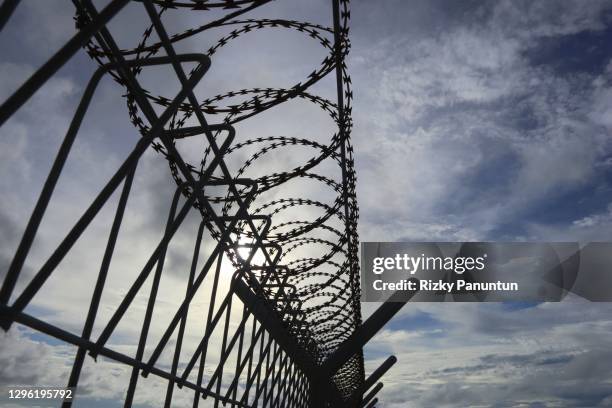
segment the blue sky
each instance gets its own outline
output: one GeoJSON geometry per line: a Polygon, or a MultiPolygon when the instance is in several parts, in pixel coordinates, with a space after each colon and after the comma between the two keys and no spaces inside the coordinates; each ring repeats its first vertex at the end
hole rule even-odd
{"type": "MultiPolygon", "coordinates": [[[[359,14],[360,1],[354,5],[352,71],[357,88],[354,137],[359,175],[358,191],[361,208],[360,233],[361,240],[495,240],[570,241],[609,240],[611,229],[611,169],[610,164],[612,23],[610,2],[537,2],[412,2],[388,2],[359,14]]],[[[517,307],[501,304],[409,304],[365,350],[372,370],[393,350],[400,360],[385,380],[381,407],[429,406],[611,406],[612,385],[607,338],[612,327],[609,305],[578,302],[517,307]]]]}
{"type": "MultiPolygon", "coordinates": [[[[347,60],[354,85],[353,134],[360,211],[359,234],[363,241],[426,240],[583,241],[610,240],[612,223],[612,1],[515,1],[387,0],[375,3],[360,0],[352,2],[351,51],[347,60]]],[[[371,371],[392,352],[400,360],[385,378],[379,407],[509,406],[524,407],[583,407],[612,406],[612,306],[580,301],[512,307],[502,304],[408,304],[366,349],[366,373],[371,371]]],[[[1,131],[0,147],[0,270],[4,271],[78,97],[95,65],[81,52],[1,131]]],[[[112,171],[136,139],[118,88],[108,81],[101,89],[86,123],[87,139],[76,145],[74,160],[66,169],[67,181],[57,187],[68,199],[51,208],[51,218],[39,243],[40,259],[96,190],[96,182],[112,171]]],[[[0,61],[0,96],[5,97],[71,35],[73,28],[71,4],[62,0],[22,3],[0,39],[3,52],[0,61]]],[[[297,56],[290,35],[282,39],[261,35],[244,44],[240,64],[225,62],[214,64],[210,75],[227,74],[207,84],[206,92],[224,91],[236,80],[247,86],[276,86],[307,74],[324,54],[305,41],[297,56]],[[273,71],[275,64],[288,67],[281,72],[273,71]],[[260,54],[270,55],[269,61],[260,62],[260,54]]],[[[65,374],[70,349],[24,329],[0,337],[0,380],[24,382],[51,382],[65,374]]],[[[162,182],[168,176],[151,155],[147,160],[136,201],[139,210],[130,223],[129,236],[139,244],[118,256],[118,260],[135,263],[150,244],[144,237],[162,225],[158,215],[168,208],[149,193],[155,189],[172,190],[162,182]]],[[[52,281],[33,311],[78,330],[79,312],[62,310],[87,298],[87,285],[77,278],[86,265],[88,259],[68,259],[71,291],[52,281]]],[[[124,391],[126,372],[108,362],[100,362],[112,375],[101,377],[89,366],[84,406],[116,406],[124,391]]],[[[328,24],[331,7],[323,0],[307,3],[291,1],[256,12],[264,16],[281,15],[328,24]]],[[[273,130],[290,134],[328,132],[329,122],[311,123],[300,115],[299,107],[288,106],[281,114],[289,119],[273,130]]],[[[113,29],[127,38],[138,38],[144,27],[117,21],[113,29]]],[[[100,245],[96,235],[106,234],[102,218],[82,247],[100,245]]],[[[169,14],[170,23],[188,27],[198,18],[169,14]]],[[[185,44],[185,50],[205,50],[207,38],[185,44]]],[[[273,131],[265,118],[254,124],[257,133],[273,131]]],[[[180,284],[179,276],[167,283],[167,300],[180,284]]],[[[324,83],[318,91],[333,97],[333,84],[324,83]]],[[[176,84],[157,80],[156,86],[169,92],[176,84]]],[[[122,294],[119,286],[107,297],[110,304],[122,294]]],[[[231,49],[222,55],[226,62],[238,57],[231,49]]],[[[179,266],[186,262],[177,252],[174,263],[179,266]]],[[[363,304],[364,317],[376,306],[363,304]]],[[[119,336],[116,344],[130,350],[119,336]]],[[[128,16],[139,16],[132,6],[128,16]]],[[[120,333],[129,338],[129,326],[120,333]]],[[[146,79],[154,84],[157,73],[146,79]]]]}

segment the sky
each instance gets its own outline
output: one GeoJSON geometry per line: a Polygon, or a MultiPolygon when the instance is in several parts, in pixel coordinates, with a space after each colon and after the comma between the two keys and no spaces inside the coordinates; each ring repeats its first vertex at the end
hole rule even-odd
{"type": "MultiPolygon", "coordinates": [[[[374,3],[361,0],[351,2],[351,49],[347,62],[354,89],[352,142],[355,150],[361,241],[609,241],[612,224],[612,1],[498,1],[386,0],[374,3]]],[[[365,348],[367,374],[392,353],[400,360],[384,378],[379,407],[612,407],[612,306],[577,300],[573,302],[530,304],[408,304],[365,348]]],[[[0,132],[0,274],[4,274],[69,120],[95,64],[81,51],[0,132]]],[[[58,190],[24,273],[29,277],[121,161],[138,137],[130,124],[119,86],[106,80],[97,93],[58,190]]],[[[304,78],[326,54],[317,44],[296,34],[256,33],[219,52],[198,92],[206,96],[236,88],[290,85],[304,78]]],[[[71,4],[61,0],[22,3],[0,37],[0,96],[5,97],[74,33],[71,4]]],[[[147,154],[137,175],[123,245],[119,246],[112,270],[100,320],[105,321],[123,294],[122,279],[130,279],[162,229],[169,204],[172,188],[167,169],[155,154],[147,154]]],[[[104,210],[62,269],[63,274],[48,281],[29,312],[78,331],[84,311],[70,307],[88,300],[90,262],[101,257],[90,248],[102,248],[112,210],[104,210]]],[[[22,327],[0,336],[0,383],[51,383],[65,375],[72,348],[22,327]]],[[[244,131],[259,135],[278,134],[327,138],[334,124],[310,107],[293,102],[253,121],[244,131]]],[[[110,375],[101,376],[88,359],[82,385],[85,406],[118,406],[125,387],[127,369],[107,361],[99,362],[110,375]]],[[[330,2],[319,0],[310,2],[284,1],[257,9],[255,16],[284,16],[329,25],[331,14],[330,2]]],[[[135,43],[144,29],[142,10],[132,4],[111,26],[124,47],[135,43]]],[[[158,314],[171,309],[174,292],[183,290],[184,274],[177,272],[165,277],[158,314]]],[[[187,231],[170,250],[170,270],[179,270],[189,263],[191,236],[187,231]]],[[[143,82],[163,94],[173,94],[177,84],[160,70],[143,73],[143,82]]],[[[164,18],[169,27],[190,27],[201,21],[198,15],[169,12],[164,18]]],[[[261,163],[260,169],[290,165],[306,153],[298,152],[261,163]]],[[[112,340],[116,346],[133,353],[127,340],[136,333],[127,323],[112,340]]],[[[205,36],[181,44],[182,51],[203,51],[213,40],[205,36]]],[[[163,385],[147,379],[151,392],[138,401],[139,406],[152,406],[163,385]]],[[[316,87],[317,94],[334,97],[334,82],[323,82],[316,87]]],[[[291,184],[286,188],[324,198],[326,193],[291,184]]],[[[183,150],[195,162],[202,151],[190,145],[183,150]]],[[[364,303],[361,307],[366,318],[377,305],[364,303]]],[[[161,318],[151,332],[164,328],[161,318]]]]}

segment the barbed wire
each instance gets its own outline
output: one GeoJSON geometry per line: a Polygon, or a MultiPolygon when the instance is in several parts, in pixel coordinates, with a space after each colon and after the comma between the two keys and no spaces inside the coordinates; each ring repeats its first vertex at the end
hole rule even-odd
{"type": "MultiPolygon", "coordinates": [[[[299,100],[314,105],[334,121],[337,131],[325,138],[312,139],[284,136],[267,136],[240,140],[229,146],[224,153],[224,157],[236,157],[245,150],[252,150],[234,175],[235,180],[246,177],[247,172],[263,171],[262,163],[273,153],[298,148],[311,152],[291,169],[265,173],[249,180],[258,187],[254,193],[250,186],[238,187],[238,194],[214,194],[203,191],[204,200],[221,206],[222,216],[229,216],[237,212],[237,201],[254,194],[249,209],[250,214],[270,216],[273,224],[262,238],[272,253],[277,250],[287,275],[286,285],[300,304],[300,319],[288,324],[303,345],[316,344],[315,358],[320,364],[361,325],[359,277],[357,258],[357,229],[358,209],[355,193],[356,180],[350,135],[353,124],[351,118],[352,86],[345,59],[349,52],[349,0],[340,0],[340,26],[335,29],[312,23],[281,19],[242,19],[238,17],[270,1],[227,0],[219,1],[192,0],[188,1],[155,0],[160,18],[169,8],[191,13],[204,13],[213,9],[228,10],[228,14],[214,21],[170,35],[170,42],[176,43],[203,33],[213,35],[209,30],[223,27],[232,31],[217,39],[205,53],[215,63],[215,54],[241,37],[260,30],[291,30],[302,34],[325,49],[326,54],[317,67],[301,81],[284,88],[251,88],[234,90],[200,99],[198,108],[205,114],[223,116],[222,123],[232,127],[291,100],[299,100]],[[277,197],[290,181],[309,181],[336,195],[330,202],[304,197],[286,196],[266,200],[264,193],[274,191],[277,197]],[[312,87],[328,75],[338,72],[341,86],[342,106],[311,92],[312,87]],[[312,219],[285,219],[290,211],[300,214],[319,213],[312,219]],[[332,162],[343,180],[336,181],[333,174],[325,173],[332,162]],[[236,103],[224,102],[235,98],[241,99],[236,103]],[[304,323],[308,330],[299,329],[304,323]]],[[[348,396],[363,380],[363,357],[356,356],[333,377],[340,391],[348,396]]],[[[153,24],[145,30],[139,43],[132,48],[120,49],[121,54],[142,60],[153,57],[163,48],[162,42],[152,40],[153,24]]],[[[119,74],[111,71],[113,78],[125,88],[127,107],[131,121],[144,137],[150,129],[133,93],[119,74]]],[[[194,106],[182,102],[169,122],[168,131],[183,130],[194,113],[194,106]]],[[[179,186],[188,185],[171,154],[161,141],[154,141],[152,147],[167,159],[173,177],[179,186]]],[[[85,47],[90,57],[100,64],[107,64],[113,56],[92,38],[85,47]]],[[[202,151],[199,165],[187,164],[189,171],[196,177],[202,176],[214,155],[209,145],[202,151]]],[[[238,222],[232,231],[236,243],[243,244],[252,242],[254,235],[244,220],[238,222]]],[[[170,98],[142,89],[147,99],[157,106],[166,107],[171,103],[170,98]]],[[[238,248],[228,248],[227,255],[237,269],[243,266],[238,248]]],[[[213,238],[220,240],[222,234],[212,222],[206,222],[213,238]]],[[[205,220],[209,215],[200,198],[193,201],[205,220]]],[[[265,273],[264,264],[252,269],[255,275],[265,273]]],[[[82,15],[76,15],[77,26],[87,23],[82,15]]],[[[194,194],[188,186],[182,193],[189,198],[194,194]]],[[[142,67],[131,68],[135,77],[141,73],[142,67]]],[[[225,131],[215,131],[213,136],[219,140],[225,131]]],[[[300,156],[289,153],[294,162],[300,156]]],[[[201,68],[196,65],[191,73],[201,68]]]]}

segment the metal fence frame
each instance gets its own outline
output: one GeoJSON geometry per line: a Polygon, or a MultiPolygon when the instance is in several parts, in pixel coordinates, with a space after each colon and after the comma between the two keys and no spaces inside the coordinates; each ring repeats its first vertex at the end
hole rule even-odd
{"type": "MultiPolygon", "coordinates": [[[[68,385],[76,388],[87,352],[92,357],[102,356],[133,367],[124,404],[131,407],[140,376],[154,375],[169,381],[164,406],[170,407],[175,386],[194,390],[194,408],[203,397],[234,407],[373,407],[382,384],[374,385],[396,360],[392,356],[366,380],[363,365],[363,346],[401,307],[404,303],[386,303],[362,325],[359,307],[359,275],[357,259],[356,208],[354,202],[354,176],[349,145],[350,107],[345,107],[345,99],[351,97],[346,88],[351,80],[343,73],[348,29],[342,28],[341,17],[348,19],[348,1],[332,0],[334,55],[326,61],[330,68],[319,76],[335,71],[337,86],[336,117],[339,129],[336,155],[341,163],[343,207],[351,298],[348,304],[357,322],[343,343],[322,353],[314,337],[296,288],[288,283],[291,269],[279,263],[283,248],[268,239],[272,216],[252,213],[249,208],[260,186],[256,181],[230,174],[223,157],[234,141],[235,131],[230,123],[208,124],[204,112],[193,91],[210,66],[212,60],[205,54],[177,54],[161,20],[158,7],[172,6],[170,1],[141,0],[166,56],[141,55],[129,60],[130,54],[118,48],[106,25],[130,0],[113,0],[99,12],[89,0],[74,0],[78,17],[78,31],[54,56],[37,71],[0,107],[0,127],[82,47],[89,47],[90,55],[101,50],[97,58],[101,64],[89,81],[41,192],[0,290],[0,325],[7,332],[16,322],[76,346],[77,350],[68,385]],[[127,89],[134,107],[147,119],[148,125],[139,124],[142,136],[129,155],[49,258],[19,294],[13,293],[44,215],[89,105],[102,78],[110,74],[127,89]],[[98,339],[90,338],[140,157],[150,148],[162,150],[172,165],[178,181],[163,236],[98,339]],[[82,333],[76,334],[27,314],[24,310],[112,195],[122,186],[82,333]],[[145,358],[145,348],[167,247],[189,212],[201,212],[202,218],[194,244],[194,253],[185,296],[151,355],[145,358]],[[209,310],[201,342],[182,373],[178,371],[180,354],[190,302],[209,272],[213,270],[216,291],[223,256],[228,254],[240,262],[233,277],[229,291],[215,312],[213,304],[209,310]],[[120,353],[108,345],[109,338],[147,279],[153,280],[135,357],[120,353]],[[165,101],[163,112],[158,116],[135,74],[139,68],[155,65],[171,65],[182,87],[173,99],[165,101]],[[211,158],[206,168],[195,176],[171,140],[202,134],[208,142],[211,158]],[[205,186],[225,186],[238,209],[231,215],[218,214],[203,191],[205,186]],[[203,371],[210,337],[215,330],[223,333],[220,360],[211,378],[205,381],[203,371]],[[216,229],[216,246],[200,272],[196,270],[203,233],[207,229],[216,229]],[[167,126],[180,109],[190,109],[199,124],[195,127],[167,126]],[[253,241],[246,260],[236,256],[237,248],[246,246],[231,238],[238,225],[253,241]],[[175,333],[177,337],[170,369],[159,368],[156,364],[175,333]],[[242,318],[233,332],[229,324],[232,305],[242,309],[242,318]],[[265,256],[265,266],[253,266],[250,261],[258,250],[265,256]],[[199,66],[188,74],[182,67],[183,62],[195,62],[199,66]],[[230,371],[234,374],[231,382],[222,387],[223,374],[230,371]],[[236,366],[227,364],[230,353],[237,353],[236,366]],[[215,133],[227,132],[226,138],[219,144],[215,133]],[[198,370],[197,382],[188,379],[193,370],[198,370]],[[212,176],[218,170],[224,177],[212,176]]],[[[222,1],[215,3],[194,0],[186,3],[193,9],[220,6],[240,8],[221,21],[226,21],[268,1],[222,1]]],[[[6,0],[0,9],[0,30],[20,2],[6,0]]],[[[302,90],[294,89],[278,97],[278,103],[298,95],[302,90]]],[[[70,407],[73,401],[64,401],[63,407],[70,407]]]]}

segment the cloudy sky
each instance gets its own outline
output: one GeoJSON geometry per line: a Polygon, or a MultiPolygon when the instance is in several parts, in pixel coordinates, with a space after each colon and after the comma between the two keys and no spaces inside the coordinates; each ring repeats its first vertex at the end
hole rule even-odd
{"type": "MultiPolygon", "coordinates": [[[[347,60],[354,84],[353,131],[360,211],[359,234],[363,241],[439,240],[564,241],[608,240],[612,231],[612,1],[461,1],[424,0],[367,2],[360,0],[351,5],[351,52],[347,60]]],[[[366,349],[366,373],[392,353],[400,360],[384,379],[380,407],[500,406],[551,407],[612,406],[612,306],[578,301],[555,304],[521,305],[491,304],[408,304],[366,349]]],[[[0,273],[4,274],[82,90],[95,65],[81,51],[0,132],[0,273]]],[[[99,90],[63,177],[58,187],[59,200],[53,202],[24,273],[28,277],[45,258],[128,152],[137,137],[129,121],[119,88],[109,80],[99,90]]],[[[219,53],[200,92],[207,95],[243,87],[292,85],[308,74],[325,55],[324,50],[295,34],[281,36],[263,33],[245,39],[241,46],[219,53]]],[[[72,8],[67,0],[22,3],[0,38],[0,95],[4,98],[73,33],[72,8]]],[[[163,161],[153,154],[146,156],[137,176],[124,238],[129,246],[119,245],[114,264],[129,266],[111,271],[100,320],[105,322],[126,289],[120,283],[136,273],[163,227],[172,190],[163,161]]],[[[28,311],[78,332],[84,312],[68,306],[85,303],[90,293],[90,261],[99,259],[113,206],[96,220],[58,276],[49,280],[28,311]]],[[[18,326],[0,338],[0,382],[54,384],[66,374],[73,349],[18,326]]],[[[88,359],[82,384],[84,406],[117,406],[124,393],[128,370],[103,360],[108,375],[100,376],[88,359]]],[[[311,120],[300,105],[287,104],[282,112],[256,119],[251,125],[256,134],[322,134],[332,129],[328,119],[311,120]]],[[[329,25],[331,14],[329,1],[286,1],[257,9],[255,16],[282,16],[329,25]]],[[[142,9],[133,4],[112,26],[123,47],[134,43],[145,28],[142,9]]],[[[158,314],[172,309],[173,292],[183,291],[184,274],[176,272],[165,279],[158,314]]],[[[182,270],[190,261],[181,251],[192,244],[187,231],[170,250],[171,269],[182,270]]],[[[175,93],[176,83],[154,71],[142,79],[162,93],[175,93]]],[[[199,24],[200,16],[174,13],[164,17],[175,30],[199,24]]],[[[134,353],[127,340],[137,332],[126,324],[112,340],[118,348],[134,353]]],[[[183,51],[203,51],[215,40],[203,36],[181,45],[183,51]]],[[[165,386],[146,380],[152,392],[136,402],[150,407],[165,386]]],[[[333,97],[333,82],[323,82],[316,93],[333,97]]],[[[363,304],[364,316],[376,305],[363,304]]],[[[161,318],[151,332],[164,328],[161,318]]]]}

